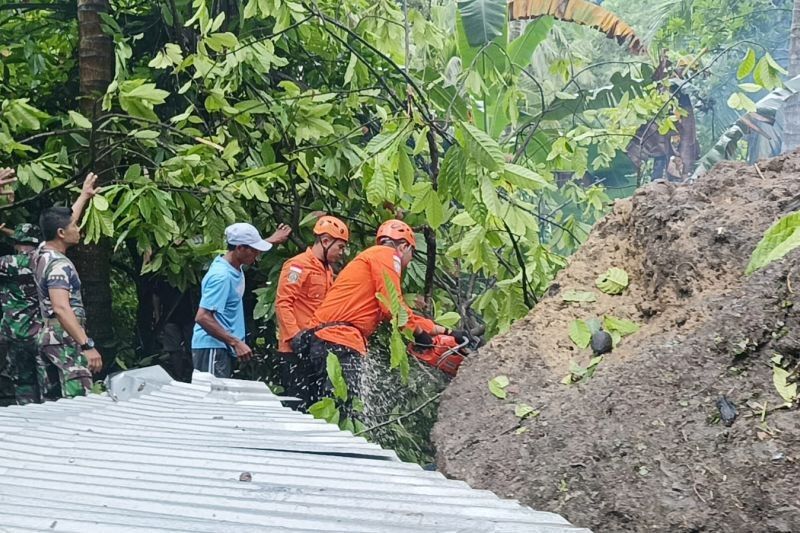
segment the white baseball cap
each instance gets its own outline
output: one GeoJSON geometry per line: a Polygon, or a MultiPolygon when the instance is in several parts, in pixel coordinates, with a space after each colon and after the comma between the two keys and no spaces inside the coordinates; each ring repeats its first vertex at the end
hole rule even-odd
{"type": "Polygon", "coordinates": [[[263,239],[258,231],[253,225],[246,223],[236,223],[229,226],[225,229],[225,239],[228,245],[245,245],[262,252],[268,251],[272,248],[272,244],[263,239]]]}

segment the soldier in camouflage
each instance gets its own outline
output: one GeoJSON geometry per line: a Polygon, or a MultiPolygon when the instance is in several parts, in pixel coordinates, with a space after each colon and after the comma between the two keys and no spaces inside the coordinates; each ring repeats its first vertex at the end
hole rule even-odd
{"type": "Polygon", "coordinates": [[[98,176],[91,173],[86,177],[81,194],[72,209],[61,207],[53,207],[44,211],[40,218],[40,225],[45,242],[37,249],[34,273],[43,325],[38,337],[40,359],[39,378],[45,400],[84,395],[90,391],[92,386],[92,373],[102,370],[102,359],[85,329],[86,315],[82,300],[80,278],[71,260],[65,255],[68,248],[81,242],[78,224],[86,204],[100,190],[94,186],[98,176]]]}
{"type": "Polygon", "coordinates": [[[0,335],[8,348],[6,369],[8,378],[13,382],[16,404],[23,404],[42,401],[37,379],[37,366],[38,348],[35,339],[41,328],[41,319],[32,263],[40,233],[36,226],[26,223],[18,226],[13,234],[17,254],[0,257],[0,304],[2,308],[2,316],[0,320],[0,335]]]}

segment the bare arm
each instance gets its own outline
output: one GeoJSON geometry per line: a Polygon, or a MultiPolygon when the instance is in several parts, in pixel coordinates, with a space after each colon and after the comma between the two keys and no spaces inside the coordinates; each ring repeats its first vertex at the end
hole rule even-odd
{"type": "Polygon", "coordinates": [[[83,184],[81,192],[78,198],[72,206],[72,219],[78,226],[86,206],[91,199],[100,191],[100,187],[95,187],[98,176],[91,171],[86,177],[83,184]]]}
{"type": "Polygon", "coordinates": [[[245,360],[249,359],[252,355],[251,349],[242,341],[225,330],[216,319],[213,312],[200,307],[195,318],[195,322],[201,326],[208,334],[227,345],[233,348],[238,358],[245,360]]]}
{"type": "MultiPolygon", "coordinates": [[[[89,338],[80,324],[69,302],[69,291],[64,289],[50,288],[48,291],[55,315],[64,330],[80,345],[86,344],[89,338]]],[[[102,367],[102,360],[99,353],[95,348],[84,352],[88,362],[89,370],[93,372],[99,371],[102,367]]]]}

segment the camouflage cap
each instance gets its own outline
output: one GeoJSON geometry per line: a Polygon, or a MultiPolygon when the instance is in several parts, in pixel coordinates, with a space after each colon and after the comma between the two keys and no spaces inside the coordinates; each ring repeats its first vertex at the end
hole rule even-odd
{"type": "Polygon", "coordinates": [[[12,239],[18,243],[39,244],[41,232],[36,225],[29,223],[24,223],[18,225],[15,229],[12,239]]]}

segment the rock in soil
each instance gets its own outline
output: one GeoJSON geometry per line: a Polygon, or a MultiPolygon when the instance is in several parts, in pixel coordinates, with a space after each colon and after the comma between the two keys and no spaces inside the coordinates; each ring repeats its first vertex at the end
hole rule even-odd
{"type": "Polygon", "coordinates": [[[772,382],[772,357],[778,352],[792,366],[800,355],[800,250],[750,276],[743,275],[752,251],[771,223],[796,206],[800,191],[800,152],[760,163],[761,174],[751,164],[723,163],[692,185],[649,184],[629,199],[618,201],[555,281],[547,297],[509,331],[497,337],[466,362],[443,396],[434,433],[439,468],[447,475],[520,501],[537,509],[561,513],[574,524],[598,531],[631,531],[694,532],[726,531],[771,532],[800,531],[800,419],[797,407],[786,409],[772,382]],[[592,378],[569,386],[561,383],[573,361],[585,367],[593,353],[578,349],[568,338],[569,325],[575,319],[601,318],[605,315],[632,320],[641,327],[603,358],[592,378]],[[618,297],[595,290],[594,279],[611,267],[624,268],[631,285],[618,297]],[[502,401],[489,392],[486,381],[500,374],[508,376],[516,391],[502,401]],[[730,428],[722,423],[716,401],[723,395],[738,408],[738,418],[730,428]],[[578,304],[562,301],[561,290],[593,290],[598,301],[578,304]],[[520,423],[528,431],[508,431],[518,425],[513,406],[526,402],[541,413],[520,423]]]}

